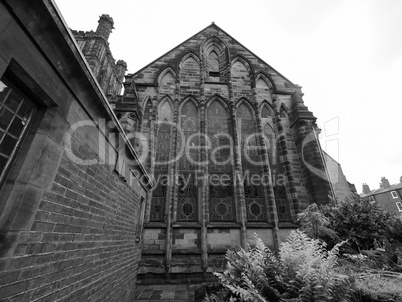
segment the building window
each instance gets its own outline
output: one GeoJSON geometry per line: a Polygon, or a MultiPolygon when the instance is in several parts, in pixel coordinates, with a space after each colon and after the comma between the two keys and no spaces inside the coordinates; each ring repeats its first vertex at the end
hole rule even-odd
{"type": "MultiPolygon", "coordinates": [[[[193,148],[187,148],[190,146],[199,146],[199,139],[197,133],[199,133],[199,123],[197,107],[190,100],[181,108],[180,115],[181,119],[180,126],[183,132],[185,140],[185,145],[184,150],[179,160],[179,176],[178,199],[177,221],[198,221],[198,190],[196,182],[196,171],[201,168],[196,164],[199,162],[197,149],[193,148]]],[[[180,145],[184,143],[184,141],[180,144],[180,145]]]]}
{"type": "Polygon", "coordinates": [[[161,107],[160,106],[158,117],[159,120],[156,138],[157,138],[156,144],[155,166],[154,174],[156,185],[152,192],[150,220],[152,222],[165,222],[166,214],[165,216],[167,210],[165,206],[167,201],[169,190],[168,186],[169,180],[169,164],[171,152],[172,127],[173,113],[172,107],[166,99],[161,107]]]}
{"type": "Polygon", "coordinates": [[[227,112],[223,105],[216,99],[210,105],[207,110],[207,134],[212,147],[208,150],[208,156],[209,162],[208,167],[209,177],[209,215],[211,222],[232,222],[236,220],[236,216],[234,198],[233,174],[232,153],[231,149],[232,147],[231,138],[232,140],[231,126],[229,122],[229,117],[227,112]],[[224,179],[226,181],[219,181],[224,179]]]}
{"type": "Polygon", "coordinates": [[[27,100],[14,89],[4,81],[0,80],[0,183],[2,183],[21,142],[25,132],[32,118],[34,108],[31,103],[27,100]]]}
{"type": "Polygon", "coordinates": [[[220,73],[219,58],[216,52],[214,51],[212,51],[209,55],[208,59],[209,77],[208,79],[209,81],[218,82],[220,81],[220,73]]]}
{"type": "Polygon", "coordinates": [[[264,199],[264,192],[261,184],[255,184],[251,179],[257,178],[264,172],[261,169],[261,159],[256,148],[258,145],[256,138],[252,135],[257,132],[255,121],[253,117],[253,113],[245,103],[243,103],[237,108],[237,113],[239,136],[241,151],[241,155],[242,171],[244,179],[244,191],[246,206],[247,222],[257,222],[255,221],[263,222],[267,222],[267,214],[266,205],[264,199]]]}
{"type": "Polygon", "coordinates": [[[398,196],[396,192],[397,191],[391,191],[392,198],[394,199],[398,198],[398,196]]]}
{"type": "Polygon", "coordinates": [[[397,202],[396,205],[400,213],[401,211],[402,213],[402,203],[401,202],[397,202]]]}

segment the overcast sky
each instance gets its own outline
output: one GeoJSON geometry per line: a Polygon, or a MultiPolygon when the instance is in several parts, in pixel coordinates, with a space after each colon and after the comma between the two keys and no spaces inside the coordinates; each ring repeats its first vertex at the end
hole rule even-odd
{"type": "Polygon", "coordinates": [[[198,1],[178,0],[135,1],[131,0],[98,1],[92,0],[55,0],[69,27],[73,29],[87,31],[96,29],[99,16],[105,12],[114,18],[115,28],[109,40],[114,59],[124,59],[128,64],[128,73],[135,72],[209,25],[212,21],[294,83],[303,86],[304,102],[317,118],[317,124],[322,129],[321,140],[322,147],[341,164],[347,178],[361,193],[362,183],[366,182],[372,190],[378,188],[381,176],[387,177],[391,184],[399,182],[402,172],[402,0],[298,0],[228,1],[206,0],[198,1]]]}

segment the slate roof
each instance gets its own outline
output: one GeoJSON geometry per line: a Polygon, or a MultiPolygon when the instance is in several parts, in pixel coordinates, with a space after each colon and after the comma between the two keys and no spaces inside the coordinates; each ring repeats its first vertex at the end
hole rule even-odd
{"type": "Polygon", "coordinates": [[[361,193],[360,195],[361,197],[365,197],[375,195],[382,193],[393,191],[398,189],[402,189],[402,182],[399,183],[391,185],[389,188],[380,188],[375,190],[371,190],[370,193],[361,193]]]}

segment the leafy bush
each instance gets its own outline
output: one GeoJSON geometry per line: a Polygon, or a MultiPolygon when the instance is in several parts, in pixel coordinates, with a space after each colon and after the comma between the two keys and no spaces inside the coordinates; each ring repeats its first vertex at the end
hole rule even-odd
{"type": "Polygon", "coordinates": [[[283,301],[291,302],[314,301],[334,302],[343,301],[359,302],[368,301],[402,301],[402,274],[395,272],[402,271],[402,266],[398,264],[402,259],[402,221],[391,213],[385,211],[374,202],[354,198],[341,202],[333,200],[331,204],[319,207],[313,203],[303,213],[299,214],[300,230],[292,231],[285,242],[281,245],[277,254],[272,253],[260,239],[256,236],[256,246],[247,250],[240,249],[227,251],[226,257],[228,261],[226,270],[222,273],[215,273],[223,287],[220,291],[205,298],[206,302],[240,301],[273,302],[283,301]],[[341,259],[339,255],[340,248],[344,249],[350,243],[362,253],[341,259]],[[367,250],[377,247],[376,251],[367,250]]]}
{"type": "Polygon", "coordinates": [[[375,248],[376,242],[389,241],[389,242],[402,241],[402,221],[393,214],[384,210],[375,202],[361,199],[358,197],[353,197],[342,201],[333,200],[330,204],[319,207],[315,204],[310,205],[306,210],[298,215],[298,220],[300,224],[300,229],[306,232],[310,237],[322,239],[330,246],[346,240],[358,251],[362,250],[375,248]]]}
{"type": "Polygon", "coordinates": [[[306,233],[310,237],[316,239],[321,239],[325,241],[329,246],[334,246],[336,242],[341,242],[339,235],[334,230],[329,227],[331,220],[323,214],[323,212],[315,203],[308,206],[303,212],[298,214],[298,221],[301,225],[300,229],[306,233]]]}
{"type": "Polygon", "coordinates": [[[369,249],[374,248],[375,239],[379,241],[390,238],[389,233],[389,227],[392,215],[390,212],[385,211],[375,202],[359,199],[361,198],[356,197],[343,201],[337,202],[334,207],[323,207],[324,215],[330,220],[329,227],[332,229],[337,231],[337,233],[342,240],[348,240],[356,245],[357,249],[369,249]]]}
{"type": "Polygon", "coordinates": [[[335,246],[329,253],[320,241],[310,238],[301,231],[292,231],[286,242],[281,245],[278,257],[274,255],[260,239],[256,236],[256,246],[248,251],[241,249],[233,251],[229,250],[225,256],[228,261],[226,270],[222,273],[215,273],[224,288],[217,294],[208,296],[204,301],[256,301],[260,302],[283,301],[295,302],[308,301],[346,301],[349,285],[347,276],[335,273],[334,268],[337,264],[339,245],[335,246]]]}

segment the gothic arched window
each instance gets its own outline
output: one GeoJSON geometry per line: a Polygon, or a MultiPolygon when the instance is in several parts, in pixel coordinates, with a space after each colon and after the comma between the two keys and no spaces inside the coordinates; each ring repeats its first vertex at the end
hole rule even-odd
{"type": "Polygon", "coordinates": [[[151,205],[150,221],[163,222],[165,218],[165,213],[166,209],[165,205],[167,200],[168,194],[167,195],[168,189],[169,177],[168,162],[170,158],[171,125],[167,120],[163,120],[158,126],[157,142],[156,144],[157,148],[155,160],[155,170],[154,175],[156,184],[155,188],[152,192],[151,205]]]}
{"type": "Polygon", "coordinates": [[[280,112],[281,121],[281,125],[283,129],[283,137],[280,137],[277,141],[276,170],[276,174],[274,186],[275,201],[276,201],[278,216],[279,221],[291,221],[290,206],[289,200],[287,196],[287,187],[288,185],[285,168],[280,160],[280,155],[284,153],[284,151],[280,143],[280,140],[285,140],[286,145],[287,135],[289,130],[289,121],[287,113],[284,107],[282,105],[280,112]]]}
{"type": "Polygon", "coordinates": [[[151,99],[148,99],[147,103],[146,101],[143,117],[142,129],[150,129],[152,116],[152,103],[151,99]]]}
{"type": "Polygon", "coordinates": [[[235,221],[235,209],[233,197],[234,193],[232,171],[232,151],[233,146],[227,111],[223,105],[218,100],[214,100],[207,109],[207,133],[210,143],[210,147],[208,152],[209,164],[209,191],[210,221],[235,221]]]}
{"type": "Polygon", "coordinates": [[[262,108],[261,113],[261,118],[263,133],[265,137],[266,144],[269,161],[270,166],[271,170],[271,174],[272,174],[274,179],[275,177],[274,172],[275,174],[276,161],[276,135],[274,129],[274,115],[273,111],[269,105],[265,103],[262,108]]]}
{"type": "Polygon", "coordinates": [[[219,57],[215,51],[212,51],[209,53],[208,60],[209,79],[210,81],[219,82],[220,80],[220,72],[219,57]]]}
{"type": "Polygon", "coordinates": [[[244,183],[243,181],[245,198],[247,210],[247,221],[258,221],[262,222],[267,221],[267,214],[263,191],[264,182],[261,176],[262,167],[262,163],[257,147],[257,140],[255,135],[257,132],[254,118],[250,109],[244,102],[237,108],[237,116],[241,154],[242,168],[244,183]]]}
{"type": "Polygon", "coordinates": [[[215,51],[211,51],[211,53],[209,55],[209,60],[208,58],[209,66],[209,71],[215,72],[219,72],[219,58],[216,52],[215,51]]]}
{"type": "Polygon", "coordinates": [[[169,162],[171,155],[171,149],[172,127],[171,123],[172,117],[172,108],[169,102],[165,100],[160,107],[158,114],[157,132],[155,161],[155,168],[154,175],[156,183],[155,189],[152,191],[151,206],[150,221],[163,222],[165,218],[165,213],[166,209],[165,205],[168,197],[168,187],[170,178],[169,171],[169,162]]]}
{"type": "Polygon", "coordinates": [[[198,221],[198,190],[196,182],[196,170],[199,170],[198,162],[199,150],[192,147],[199,146],[199,136],[198,138],[199,126],[198,112],[197,108],[192,101],[187,101],[181,109],[180,112],[180,127],[184,135],[184,139],[183,143],[179,138],[180,143],[177,149],[182,151],[179,160],[178,178],[179,182],[178,193],[178,204],[177,221],[198,221]],[[183,148],[180,147],[184,144],[183,148]]]}

